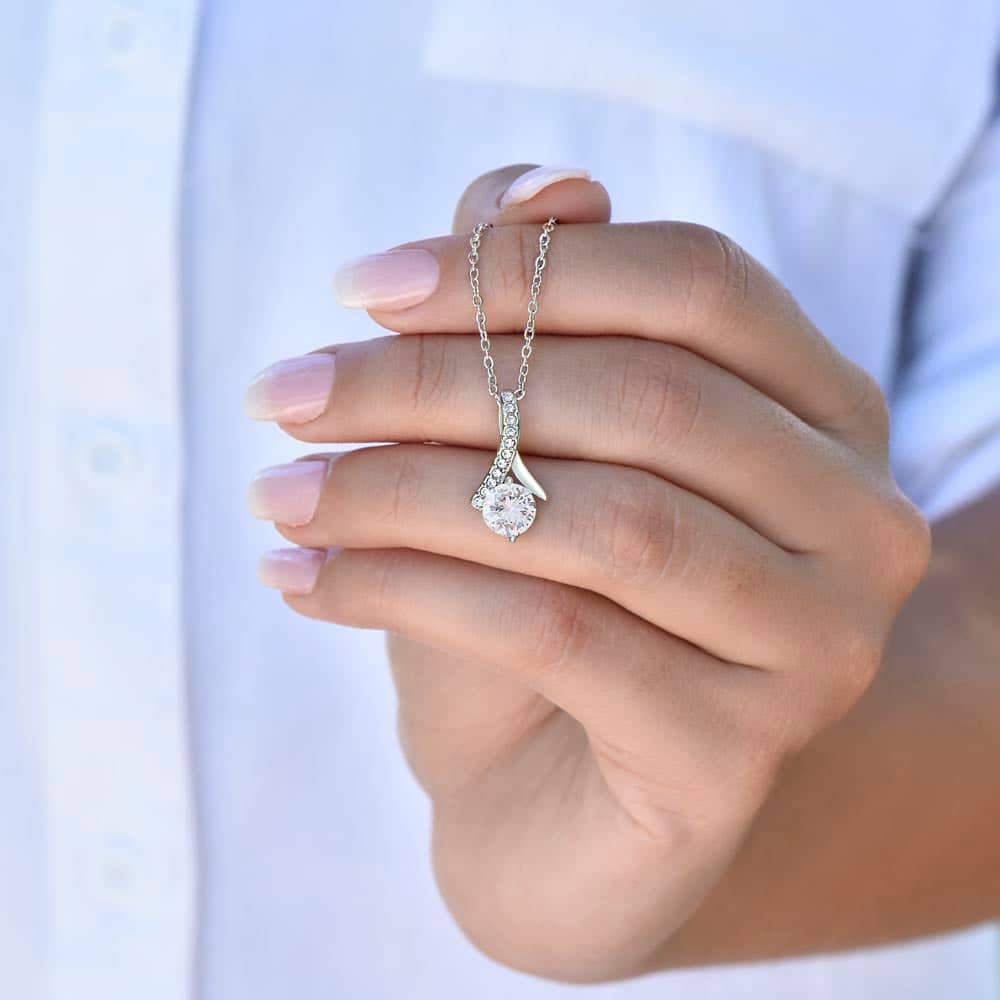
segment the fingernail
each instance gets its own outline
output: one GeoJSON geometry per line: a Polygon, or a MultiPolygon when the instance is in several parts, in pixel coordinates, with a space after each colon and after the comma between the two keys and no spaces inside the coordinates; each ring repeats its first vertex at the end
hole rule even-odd
{"type": "Polygon", "coordinates": [[[251,514],[255,517],[294,527],[308,524],[316,513],[328,467],[328,462],[307,460],[269,467],[260,471],[250,485],[248,496],[248,503],[251,514]]]}
{"type": "Polygon", "coordinates": [[[326,550],[302,548],[271,550],[262,555],[258,563],[258,579],[263,585],[277,589],[287,594],[304,595],[312,593],[327,555],[326,550]]]}
{"type": "Polygon", "coordinates": [[[435,291],[439,280],[439,265],[436,256],[423,248],[394,250],[359,258],[342,265],[333,278],[334,295],[340,304],[354,308],[399,310],[421,303],[435,291]]]}
{"type": "Polygon", "coordinates": [[[296,423],[304,423],[316,418],[326,410],[333,383],[335,361],[333,354],[321,353],[279,361],[263,371],[252,381],[246,393],[244,402],[246,414],[254,419],[296,423]]]}
{"type": "Polygon", "coordinates": [[[514,180],[500,198],[499,207],[503,208],[530,200],[550,185],[566,180],[573,179],[591,180],[590,171],[584,168],[540,166],[521,175],[514,180]]]}

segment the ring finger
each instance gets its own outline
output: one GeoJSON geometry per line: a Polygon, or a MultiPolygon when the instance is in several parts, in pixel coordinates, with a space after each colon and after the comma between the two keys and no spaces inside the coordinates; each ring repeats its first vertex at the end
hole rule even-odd
{"type": "Polygon", "coordinates": [[[488,453],[433,445],[399,445],[365,449],[264,471],[251,488],[251,507],[255,515],[276,521],[285,537],[301,546],[418,549],[556,581],[599,593],[657,626],[726,660],[769,668],[793,665],[804,656],[801,622],[823,620],[809,557],[793,556],[711,502],[642,471],[597,463],[533,459],[534,470],[551,495],[530,531],[512,546],[487,530],[468,498],[490,460],[488,453]]]}

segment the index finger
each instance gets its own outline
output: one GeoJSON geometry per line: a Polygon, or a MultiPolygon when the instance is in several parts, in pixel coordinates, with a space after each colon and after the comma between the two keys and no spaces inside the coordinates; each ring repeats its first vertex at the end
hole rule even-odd
{"type": "MultiPolygon", "coordinates": [[[[729,238],[707,227],[681,222],[583,223],[559,227],[553,234],[539,303],[538,334],[627,335],[680,345],[735,373],[810,424],[846,436],[884,422],[879,403],[881,396],[870,376],[839,352],[811,323],[786,289],[759,263],[729,238]]],[[[396,298],[377,265],[369,271],[370,288],[360,298],[377,323],[397,333],[474,333],[466,234],[410,242],[380,257],[391,257],[398,249],[425,261],[425,274],[436,274],[436,281],[424,281],[421,300],[396,298]]],[[[538,238],[537,225],[503,225],[487,232],[480,253],[480,280],[490,333],[516,333],[523,329],[538,238]]]]}

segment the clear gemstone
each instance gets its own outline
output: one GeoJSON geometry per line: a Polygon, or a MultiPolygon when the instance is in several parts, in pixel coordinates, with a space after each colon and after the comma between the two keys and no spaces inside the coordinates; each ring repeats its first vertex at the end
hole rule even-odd
{"type": "Polygon", "coordinates": [[[503,400],[506,402],[513,401],[513,392],[509,391],[504,391],[501,395],[503,400]]]}
{"type": "Polygon", "coordinates": [[[513,426],[516,422],[516,417],[512,414],[508,414],[505,418],[505,423],[509,426],[513,426]]]}
{"type": "Polygon", "coordinates": [[[490,529],[512,541],[530,527],[534,520],[536,512],[535,498],[528,489],[514,482],[507,482],[487,490],[482,511],[484,521],[490,529]]]}

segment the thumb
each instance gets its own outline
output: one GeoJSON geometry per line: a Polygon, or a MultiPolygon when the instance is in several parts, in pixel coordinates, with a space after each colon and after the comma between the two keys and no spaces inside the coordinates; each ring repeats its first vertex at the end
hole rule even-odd
{"type": "Polygon", "coordinates": [[[606,190],[600,183],[590,180],[589,171],[577,168],[535,166],[531,164],[517,164],[491,171],[477,178],[466,188],[458,202],[451,230],[456,233],[471,231],[477,223],[484,221],[499,225],[545,222],[552,215],[562,223],[609,222],[611,213],[610,199],[606,190]]]}

